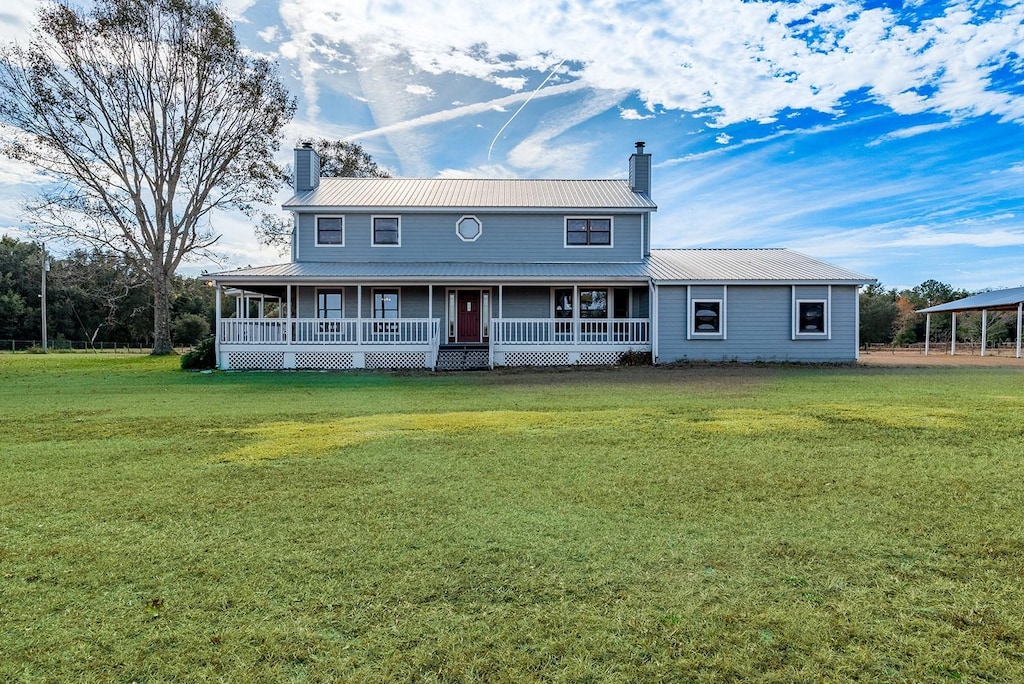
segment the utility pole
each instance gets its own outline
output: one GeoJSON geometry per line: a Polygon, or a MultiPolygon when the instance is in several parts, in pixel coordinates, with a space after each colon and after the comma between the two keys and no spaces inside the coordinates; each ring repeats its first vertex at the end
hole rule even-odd
{"type": "Polygon", "coordinates": [[[46,290],[47,271],[49,270],[49,265],[46,252],[45,243],[42,243],[42,257],[41,280],[41,327],[42,347],[43,353],[47,353],[48,342],[47,337],[47,316],[46,307],[47,303],[46,290]]]}

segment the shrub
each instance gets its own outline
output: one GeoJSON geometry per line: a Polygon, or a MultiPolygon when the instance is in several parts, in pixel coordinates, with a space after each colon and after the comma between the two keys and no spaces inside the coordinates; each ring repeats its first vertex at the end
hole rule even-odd
{"type": "Polygon", "coordinates": [[[206,337],[210,334],[210,327],[209,323],[204,316],[192,313],[186,313],[176,318],[173,323],[172,333],[175,343],[179,345],[193,345],[206,337]]]}
{"type": "Polygon", "coordinates": [[[622,353],[617,364],[623,366],[644,366],[652,364],[652,356],[651,352],[644,352],[631,349],[622,353]]]}
{"type": "Polygon", "coordinates": [[[214,337],[210,336],[201,341],[190,351],[184,354],[181,358],[181,368],[184,370],[198,370],[211,369],[215,368],[217,364],[216,357],[216,350],[214,337]]]}

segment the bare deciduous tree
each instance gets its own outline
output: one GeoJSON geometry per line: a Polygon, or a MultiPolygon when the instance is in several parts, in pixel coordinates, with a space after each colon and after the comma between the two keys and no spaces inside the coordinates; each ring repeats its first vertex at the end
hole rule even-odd
{"type": "Polygon", "coordinates": [[[145,264],[154,289],[154,354],[171,353],[170,282],[183,259],[211,248],[218,238],[210,223],[212,211],[223,209],[253,210],[253,205],[269,201],[284,177],[273,159],[282,129],[296,108],[270,62],[244,55],[230,23],[216,4],[205,0],[96,0],[87,13],[59,0],[39,9],[36,37],[26,46],[10,45],[0,48],[0,121],[21,132],[2,148],[6,155],[33,163],[55,181],[28,208],[31,222],[43,233],[120,252],[145,264]]]}

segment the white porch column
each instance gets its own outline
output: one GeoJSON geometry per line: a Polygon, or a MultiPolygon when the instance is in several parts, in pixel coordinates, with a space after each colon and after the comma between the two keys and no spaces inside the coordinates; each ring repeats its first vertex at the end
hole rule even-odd
{"type": "Polygon", "coordinates": [[[957,327],[956,316],[956,312],[952,312],[951,317],[951,356],[955,356],[956,350],[956,331],[957,327]]]}
{"type": "Polygon", "coordinates": [[[1017,335],[1016,358],[1021,358],[1022,350],[1022,314],[1024,314],[1024,303],[1018,303],[1017,320],[1017,335]]]}
{"type": "Polygon", "coordinates": [[[219,369],[220,366],[220,343],[221,331],[222,309],[222,291],[220,283],[218,281],[215,286],[216,291],[215,312],[215,354],[216,364],[219,369]]]}
{"type": "Polygon", "coordinates": [[[572,344],[579,344],[580,331],[579,308],[580,310],[579,289],[578,284],[573,284],[573,335],[572,344]]]}
{"type": "Polygon", "coordinates": [[[982,338],[981,343],[981,350],[980,355],[985,357],[987,348],[987,310],[982,308],[982,321],[981,334],[982,338]]]}
{"type": "Polygon", "coordinates": [[[498,292],[499,297],[498,298],[498,317],[499,319],[503,318],[503,285],[499,285],[498,292]]]}
{"type": "Polygon", "coordinates": [[[292,292],[290,284],[286,284],[286,300],[285,333],[285,339],[287,344],[292,344],[291,325],[292,327],[291,320],[293,318],[292,311],[292,292]]]}
{"type": "Polygon", "coordinates": [[[929,312],[926,316],[926,327],[925,350],[924,352],[925,356],[929,356],[930,334],[930,325],[931,315],[929,312]]]}
{"type": "Polygon", "coordinates": [[[362,285],[357,285],[357,345],[362,346],[362,318],[361,314],[362,292],[362,285]]]}
{"type": "Polygon", "coordinates": [[[658,315],[658,286],[652,281],[649,286],[649,332],[652,351],[652,363],[657,365],[659,356],[658,315]]]}

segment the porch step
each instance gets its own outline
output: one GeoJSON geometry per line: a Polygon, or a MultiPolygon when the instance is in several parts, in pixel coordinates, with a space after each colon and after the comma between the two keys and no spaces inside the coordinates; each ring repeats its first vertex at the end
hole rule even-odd
{"type": "Polygon", "coordinates": [[[489,368],[489,348],[485,345],[479,345],[463,344],[461,345],[441,345],[438,351],[436,370],[448,371],[453,370],[473,370],[489,368]]]}

